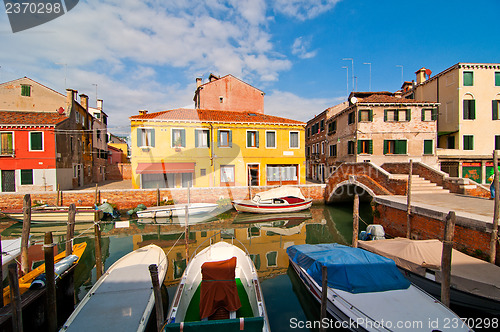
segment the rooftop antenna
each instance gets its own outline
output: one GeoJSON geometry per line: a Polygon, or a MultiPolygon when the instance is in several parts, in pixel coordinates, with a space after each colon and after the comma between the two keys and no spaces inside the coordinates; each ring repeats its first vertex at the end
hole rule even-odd
{"type": "Polygon", "coordinates": [[[353,84],[353,88],[352,88],[354,92],[354,73],[353,62],[353,58],[344,58],[341,60],[350,60],[351,62],[352,79],[353,84]]]}
{"type": "Polygon", "coordinates": [[[348,98],[349,95],[349,84],[348,79],[349,77],[348,68],[347,66],[343,66],[341,67],[346,69],[347,76],[346,77],[346,92],[348,98]]]}

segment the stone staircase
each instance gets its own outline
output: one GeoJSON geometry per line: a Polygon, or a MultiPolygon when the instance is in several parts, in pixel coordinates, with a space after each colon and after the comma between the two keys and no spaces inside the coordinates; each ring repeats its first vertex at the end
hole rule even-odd
{"type": "MultiPolygon", "coordinates": [[[[450,193],[450,191],[430,181],[423,178],[418,175],[412,175],[412,185],[411,190],[412,194],[443,194],[450,193]]],[[[398,179],[408,179],[408,174],[392,174],[392,176],[398,179]]]]}

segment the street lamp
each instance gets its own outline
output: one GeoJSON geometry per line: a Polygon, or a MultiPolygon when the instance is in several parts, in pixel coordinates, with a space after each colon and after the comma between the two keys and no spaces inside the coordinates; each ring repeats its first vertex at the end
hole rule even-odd
{"type": "Polygon", "coordinates": [[[371,88],[371,63],[364,63],[362,64],[369,65],[369,89],[370,93],[372,91],[371,88]]]}

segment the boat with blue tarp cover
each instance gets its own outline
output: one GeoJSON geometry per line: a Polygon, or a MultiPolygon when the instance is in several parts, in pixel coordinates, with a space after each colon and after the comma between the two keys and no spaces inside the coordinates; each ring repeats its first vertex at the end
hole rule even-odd
{"type": "Polygon", "coordinates": [[[423,291],[410,283],[399,271],[393,260],[360,249],[332,243],[333,244],[301,245],[294,245],[286,249],[291,264],[297,274],[316,299],[320,302],[322,291],[322,266],[327,268],[328,287],[327,292],[327,311],[347,328],[354,331],[369,331],[444,330],[446,322],[457,321],[454,331],[470,331],[469,327],[452,311],[423,291]]]}

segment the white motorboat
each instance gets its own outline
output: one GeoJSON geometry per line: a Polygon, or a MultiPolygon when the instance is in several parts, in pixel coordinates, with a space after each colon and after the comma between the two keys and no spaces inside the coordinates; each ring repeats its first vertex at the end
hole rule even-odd
{"type": "Polygon", "coordinates": [[[218,242],[201,251],[190,261],[183,274],[168,315],[165,331],[199,330],[204,331],[214,330],[219,331],[227,331],[244,329],[246,331],[269,331],[269,323],[262,293],[256,269],[249,255],[234,245],[224,242],[218,242]]]}
{"type": "Polygon", "coordinates": [[[301,211],[310,208],[312,204],[312,199],[308,198],[305,198],[298,187],[288,186],[283,186],[256,194],[251,200],[244,200],[232,201],[233,205],[238,212],[265,213],[277,213],[301,211]]]}
{"type": "MultiPolygon", "coordinates": [[[[135,212],[139,218],[151,218],[180,217],[185,216],[186,204],[179,204],[175,205],[170,205],[150,207],[144,210],[135,212]]],[[[192,203],[188,205],[188,215],[207,214],[215,210],[218,206],[217,204],[209,203],[192,203]]]]}
{"type": "Polygon", "coordinates": [[[149,265],[154,264],[158,265],[158,273],[160,285],[165,277],[168,263],[164,250],[156,245],[149,245],[138,249],[124,256],[114,263],[94,285],[81,301],[62,327],[60,331],[97,331],[110,330],[123,332],[128,331],[144,331],[154,307],[155,302],[149,269],[149,265]]]}
{"type": "Polygon", "coordinates": [[[420,289],[414,286],[401,274],[392,260],[358,248],[353,248],[337,244],[327,244],[309,245],[293,245],[286,250],[292,267],[314,297],[321,303],[322,290],[322,267],[327,266],[327,311],[344,326],[354,331],[399,331],[416,330],[429,331],[446,329],[447,322],[457,322],[453,327],[453,331],[470,331],[469,327],[452,311],[420,289]]]}
{"type": "Polygon", "coordinates": [[[20,256],[21,250],[21,238],[14,239],[1,239],[2,253],[1,251],[2,257],[2,267],[3,279],[6,279],[8,275],[8,265],[14,261],[20,256]]]}

